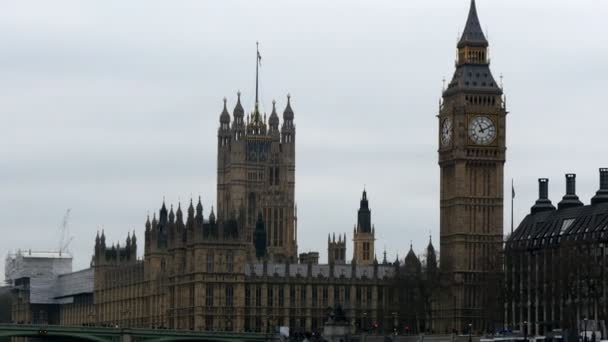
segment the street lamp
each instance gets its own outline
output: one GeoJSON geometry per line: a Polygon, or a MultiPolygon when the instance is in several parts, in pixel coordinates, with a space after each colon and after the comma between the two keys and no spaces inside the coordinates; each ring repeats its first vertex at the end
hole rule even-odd
{"type": "Polygon", "coordinates": [[[366,316],[367,318],[367,312],[364,312],[363,315],[363,324],[362,322],[363,327],[362,327],[364,332],[367,332],[367,326],[366,324],[367,320],[366,316]]]}
{"type": "Polygon", "coordinates": [[[523,322],[524,326],[524,342],[527,342],[527,333],[528,335],[527,326],[528,322],[526,321],[523,322]]]}
{"type": "Polygon", "coordinates": [[[397,318],[397,312],[392,312],[393,320],[393,325],[394,327],[393,332],[396,337],[397,334],[397,327],[398,323],[397,318]]]}
{"type": "Polygon", "coordinates": [[[472,323],[470,323],[468,324],[469,336],[469,342],[472,342],[472,323]]]}
{"type": "Polygon", "coordinates": [[[587,334],[586,336],[587,328],[587,321],[588,321],[587,317],[585,317],[583,318],[584,324],[584,331],[583,342],[586,342],[587,340],[587,334]]]}

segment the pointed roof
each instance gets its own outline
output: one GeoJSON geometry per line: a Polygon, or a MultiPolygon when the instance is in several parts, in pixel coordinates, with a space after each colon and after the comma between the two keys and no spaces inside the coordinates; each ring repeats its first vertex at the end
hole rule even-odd
{"type": "Polygon", "coordinates": [[[244,115],[244,109],[241,103],[240,96],[241,96],[241,92],[239,90],[237,93],[237,104],[236,104],[233,112],[235,117],[241,117],[241,119],[244,115]]]}
{"type": "Polygon", "coordinates": [[[272,105],[273,105],[272,112],[269,118],[269,125],[272,127],[278,127],[279,123],[279,119],[276,110],[276,102],[277,101],[273,100],[272,105]]]}
{"type": "Polygon", "coordinates": [[[220,116],[220,123],[230,123],[230,116],[227,110],[227,100],[224,96],[223,103],[224,103],[223,110],[220,116]]]}
{"type": "Polygon", "coordinates": [[[471,0],[471,3],[469,12],[464,31],[458,44],[458,48],[466,46],[479,46],[486,47],[488,46],[488,42],[485,36],[481,27],[477,12],[475,0],[471,0]]]}
{"type": "Polygon", "coordinates": [[[291,96],[289,93],[287,96],[287,104],[285,109],[283,113],[283,116],[284,120],[293,120],[294,118],[294,113],[291,107],[290,100],[291,96]]]}

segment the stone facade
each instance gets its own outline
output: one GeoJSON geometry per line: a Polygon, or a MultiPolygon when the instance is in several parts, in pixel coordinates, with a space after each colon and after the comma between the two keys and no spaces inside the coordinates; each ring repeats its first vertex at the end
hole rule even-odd
{"type": "Polygon", "coordinates": [[[202,206],[199,201],[196,211],[191,203],[184,223],[180,206],[175,213],[163,204],[158,217],[147,221],[144,260],[138,260],[130,256],[137,252],[136,239],[129,236],[124,247],[106,246],[103,232],[96,240],[94,263],[95,276],[94,311],[96,324],[141,327],[165,327],[179,329],[235,331],[267,331],[277,326],[288,326],[292,329],[304,331],[320,330],[328,315],[328,308],[340,304],[351,319],[355,329],[369,327],[375,322],[381,327],[395,319],[391,314],[395,309],[388,300],[393,278],[399,265],[373,262],[368,265],[337,263],[318,265],[318,255],[302,259],[300,263],[274,262],[269,254],[256,258],[249,258],[250,243],[244,236],[243,228],[238,225],[239,219],[232,219],[225,223],[216,220],[212,212],[208,218],[202,218],[202,206]]]}
{"type": "Polygon", "coordinates": [[[501,270],[500,252],[502,248],[503,234],[503,172],[506,148],[506,109],[502,94],[502,90],[493,77],[489,67],[488,43],[481,29],[474,0],[472,1],[465,29],[457,46],[458,54],[454,75],[444,92],[438,115],[440,182],[440,267],[449,291],[444,291],[435,315],[437,331],[465,331],[470,323],[477,330],[489,330],[491,315],[483,309],[490,297],[487,281],[495,278],[501,270]]]}
{"type": "MultiPolygon", "coordinates": [[[[266,115],[261,115],[257,101],[252,113],[246,117],[241,103],[240,92],[234,109],[232,123],[224,100],[224,109],[220,116],[220,126],[218,130],[217,193],[218,219],[225,221],[232,217],[243,217],[244,233],[247,241],[253,242],[256,219],[260,213],[267,227],[267,248],[270,258],[279,261],[287,260],[293,262],[297,260],[297,235],[295,197],[295,155],[296,129],[289,95],[283,115],[283,124],[279,130],[279,120],[274,101],[272,112],[267,122],[266,115]]],[[[248,256],[252,256],[254,252],[253,244],[248,244],[248,256]]]]}

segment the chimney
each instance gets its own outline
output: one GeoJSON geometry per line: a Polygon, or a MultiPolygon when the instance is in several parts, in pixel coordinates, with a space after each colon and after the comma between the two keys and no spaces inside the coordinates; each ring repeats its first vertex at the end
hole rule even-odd
{"type": "Polygon", "coordinates": [[[539,197],[531,209],[531,214],[533,214],[544,211],[555,210],[555,208],[552,204],[548,197],[548,187],[549,179],[545,178],[538,179],[539,191],[539,197]]]}
{"type": "Polygon", "coordinates": [[[566,193],[562,199],[558,204],[558,210],[574,207],[582,206],[583,204],[579,199],[575,192],[576,188],[575,184],[576,174],[566,174],[566,193]]]}
{"type": "Polygon", "coordinates": [[[593,205],[595,204],[608,202],[608,168],[601,168],[599,169],[600,187],[598,191],[597,191],[595,196],[591,199],[591,204],[593,205]]]}

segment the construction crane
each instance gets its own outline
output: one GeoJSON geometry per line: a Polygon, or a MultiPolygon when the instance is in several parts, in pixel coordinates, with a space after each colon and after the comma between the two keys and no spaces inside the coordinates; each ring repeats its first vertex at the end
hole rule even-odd
{"type": "Polygon", "coordinates": [[[59,251],[60,257],[64,253],[69,253],[69,246],[74,237],[69,236],[69,218],[72,209],[68,208],[63,218],[62,223],[59,229],[60,229],[59,251]]]}

